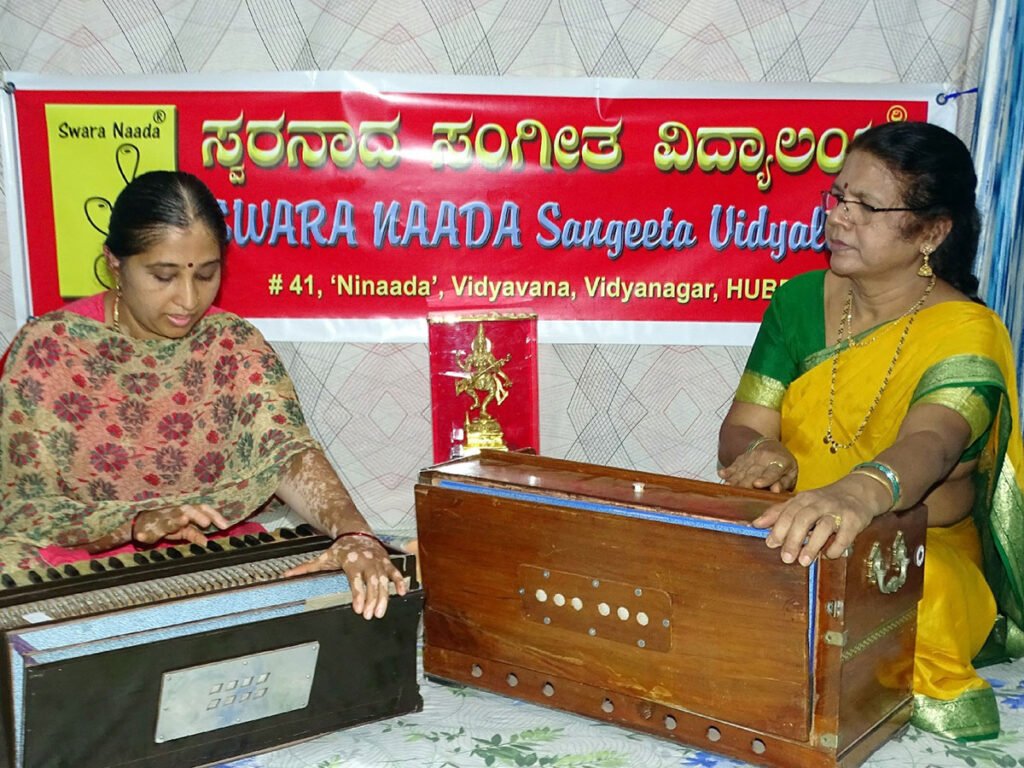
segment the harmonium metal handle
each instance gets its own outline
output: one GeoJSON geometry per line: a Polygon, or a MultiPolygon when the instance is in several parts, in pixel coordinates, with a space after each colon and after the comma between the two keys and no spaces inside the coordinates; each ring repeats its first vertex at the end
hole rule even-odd
{"type": "Polygon", "coordinates": [[[906,583],[910,559],[905,539],[901,530],[896,536],[890,548],[888,562],[886,562],[880,543],[876,542],[872,545],[866,562],[869,581],[874,581],[882,594],[891,594],[896,592],[906,583]],[[887,579],[887,575],[895,568],[897,572],[887,579]]]}

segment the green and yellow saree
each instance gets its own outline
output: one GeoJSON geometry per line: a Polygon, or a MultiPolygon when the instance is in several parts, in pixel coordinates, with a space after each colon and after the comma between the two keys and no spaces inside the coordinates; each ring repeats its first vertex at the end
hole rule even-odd
{"type": "MultiPolygon", "coordinates": [[[[887,386],[860,437],[848,448],[832,454],[825,442],[834,347],[824,340],[824,270],[804,274],[780,287],[768,309],[737,391],[738,400],[777,409],[781,417],[781,439],[799,463],[797,491],[820,487],[840,479],[858,463],[872,459],[894,442],[904,415],[916,402],[934,402],[957,410],[972,427],[972,441],[962,460],[978,459],[973,519],[945,528],[932,528],[928,531],[924,594],[919,609],[914,682],[916,697],[914,724],[959,740],[989,738],[998,735],[999,721],[992,690],[972,666],[1024,655],[1024,510],[1021,472],[1024,465],[1012,348],[1004,325],[993,311],[973,302],[944,302],[919,311],[887,386]]],[[[906,322],[897,320],[878,327],[840,345],[831,431],[836,441],[848,444],[875,401],[906,322]]]]}

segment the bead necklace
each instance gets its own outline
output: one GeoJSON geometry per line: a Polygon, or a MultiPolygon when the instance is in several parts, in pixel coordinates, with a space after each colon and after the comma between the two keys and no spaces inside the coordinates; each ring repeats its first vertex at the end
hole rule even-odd
{"type": "Polygon", "coordinates": [[[832,431],[837,379],[838,361],[844,339],[849,339],[848,346],[865,346],[873,341],[876,337],[855,344],[852,338],[852,307],[853,291],[852,286],[848,293],[845,304],[843,317],[838,330],[835,350],[832,356],[830,386],[827,414],[827,429],[822,442],[828,446],[831,453],[837,453],[839,449],[848,449],[860,438],[883,395],[887,387],[907,337],[918,312],[922,307],[935,286],[936,281],[934,274],[930,279],[921,297],[897,319],[907,318],[906,324],[898,340],[893,357],[879,389],[855,433],[847,443],[841,443],[834,438],[832,431]]]}

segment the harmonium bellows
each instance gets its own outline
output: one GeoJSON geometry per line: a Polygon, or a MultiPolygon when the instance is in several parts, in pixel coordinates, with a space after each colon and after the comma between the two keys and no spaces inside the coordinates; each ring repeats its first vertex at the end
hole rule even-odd
{"type": "Polygon", "coordinates": [[[420,564],[425,587],[424,670],[430,677],[466,684],[634,728],[751,763],[770,766],[855,766],[907,724],[912,708],[912,661],[923,570],[926,515],[924,508],[878,516],[842,559],[817,559],[809,568],[784,564],[750,522],[780,497],[770,493],[516,453],[487,451],[422,471],[416,493],[420,564]]]}
{"type": "Polygon", "coordinates": [[[354,725],[422,709],[416,671],[416,650],[422,599],[413,555],[394,550],[389,554],[410,588],[405,596],[392,595],[384,619],[368,621],[353,612],[348,581],[342,572],[324,572],[283,579],[284,571],[314,557],[332,542],[307,526],[211,540],[206,547],[188,544],[49,568],[0,574],[0,631],[2,638],[3,729],[0,733],[0,768],[177,768],[213,764],[354,725]]]}

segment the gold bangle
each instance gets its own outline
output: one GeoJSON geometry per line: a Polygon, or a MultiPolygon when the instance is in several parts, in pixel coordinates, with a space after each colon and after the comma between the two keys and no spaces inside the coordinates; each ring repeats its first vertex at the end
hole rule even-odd
{"type": "Polygon", "coordinates": [[[752,440],[750,444],[745,448],[744,454],[749,454],[759,446],[765,442],[775,439],[771,437],[762,435],[752,440]]]}
{"type": "MultiPolygon", "coordinates": [[[[892,499],[893,496],[892,489],[887,480],[866,468],[860,467],[856,467],[848,473],[852,475],[856,474],[866,476],[874,480],[883,486],[889,494],[892,499]]],[[[897,500],[893,497],[892,504],[884,511],[891,511],[895,506],[897,500]]]]}

